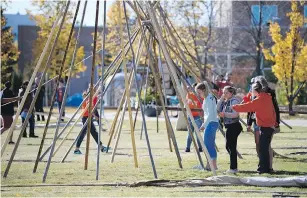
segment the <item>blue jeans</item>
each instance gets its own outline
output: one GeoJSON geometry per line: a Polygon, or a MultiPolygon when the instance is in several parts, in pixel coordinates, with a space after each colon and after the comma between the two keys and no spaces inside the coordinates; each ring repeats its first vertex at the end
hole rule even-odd
{"type": "MultiPolygon", "coordinates": [[[[201,120],[200,116],[195,116],[194,118],[195,122],[198,127],[199,128],[200,128],[202,124],[202,120],[201,120]]],[[[190,148],[191,147],[192,139],[189,132],[188,131],[187,144],[186,148],[190,148]]],[[[194,131],[194,126],[193,126],[190,118],[188,118],[189,124],[191,128],[192,132],[193,134],[195,130],[194,131]]],[[[201,148],[201,145],[199,139],[197,138],[198,147],[201,148]]]]}
{"type": "Polygon", "coordinates": [[[219,123],[217,122],[210,122],[206,128],[204,134],[204,143],[209,153],[212,160],[216,160],[217,156],[217,153],[215,148],[215,144],[216,132],[218,128],[219,123]]]}
{"type": "MultiPolygon", "coordinates": [[[[60,114],[60,110],[62,105],[62,100],[60,103],[58,100],[58,109],[60,114]]],[[[62,114],[63,117],[65,116],[65,108],[62,114]]],[[[63,119],[63,118],[62,118],[62,119],[63,119]]]]}

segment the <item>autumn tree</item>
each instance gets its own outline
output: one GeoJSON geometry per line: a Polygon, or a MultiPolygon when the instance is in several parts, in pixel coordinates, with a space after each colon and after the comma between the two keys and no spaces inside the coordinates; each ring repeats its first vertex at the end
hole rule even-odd
{"type": "Polygon", "coordinates": [[[4,10],[5,10],[2,5],[1,7],[1,84],[4,84],[6,81],[11,80],[14,70],[17,65],[16,64],[18,60],[19,53],[17,48],[15,45],[13,40],[14,36],[12,32],[11,26],[7,26],[7,21],[3,14],[4,10]]]}
{"type": "MultiPolygon", "coordinates": [[[[34,20],[39,28],[38,34],[38,38],[34,41],[33,48],[33,56],[32,60],[30,64],[31,67],[36,64],[42,52],[51,30],[53,24],[59,14],[61,9],[67,3],[64,1],[46,1],[42,0],[38,1],[34,0],[36,1],[32,1],[32,5],[36,7],[40,10],[40,13],[32,13],[29,9],[27,11],[33,21],[34,20]]],[[[71,27],[74,12],[70,10],[75,10],[75,3],[71,3],[62,29],[54,52],[51,59],[50,66],[48,70],[50,77],[57,75],[60,66],[62,62],[71,27]]],[[[68,69],[70,65],[70,61],[72,60],[74,48],[76,40],[72,38],[70,42],[70,46],[67,53],[66,59],[66,63],[64,66],[64,70],[68,69]]],[[[84,57],[84,47],[80,46],[77,50],[76,58],[75,62],[77,63],[81,61],[84,57]]],[[[73,75],[85,71],[86,67],[82,64],[79,64],[73,68],[73,75]]],[[[46,54],[49,54],[51,50],[51,46],[50,45],[46,54]]],[[[46,63],[48,56],[45,56],[43,63],[46,63]]],[[[53,39],[53,41],[55,37],[55,33],[53,39]]],[[[75,35],[74,31],[73,38],[75,35]]]]}
{"type": "Polygon", "coordinates": [[[291,11],[287,15],[290,19],[291,23],[289,29],[285,34],[281,34],[281,29],[278,23],[271,23],[269,31],[274,44],[272,47],[267,49],[262,49],[266,59],[274,62],[274,67],[273,65],[272,70],[279,81],[283,86],[286,92],[289,108],[290,114],[293,114],[293,106],[294,100],[298,95],[300,90],[304,85],[307,79],[307,68],[306,64],[307,56],[307,45],[301,35],[302,30],[304,25],[304,17],[300,12],[299,6],[299,2],[295,1],[292,1],[291,6],[291,11]]]}
{"type": "MultiPolygon", "coordinates": [[[[119,32],[120,31],[119,24],[119,19],[123,25],[123,30],[124,32],[123,37],[124,43],[128,42],[128,38],[126,26],[126,21],[123,6],[119,6],[121,10],[119,10],[118,3],[116,1],[112,3],[110,7],[107,11],[107,21],[106,19],[107,26],[106,45],[105,45],[108,56],[114,58],[118,54],[121,49],[121,45],[120,44],[121,40],[119,32]],[[119,11],[121,12],[121,18],[120,20],[119,18],[119,11]]],[[[136,22],[132,19],[131,19],[129,10],[127,10],[127,15],[131,33],[136,22]]],[[[98,36],[97,43],[97,47],[99,50],[102,46],[102,34],[101,32],[98,36]]],[[[99,60],[100,62],[101,60],[101,56],[99,60]]],[[[131,57],[131,55],[128,56],[131,57]]]]}
{"type": "MultiPolygon", "coordinates": [[[[182,39],[188,49],[190,57],[189,60],[194,59],[193,63],[197,62],[196,68],[199,72],[202,79],[206,79],[205,78],[207,74],[206,70],[210,67],[208,57],[213,50],[214,52],[215,48],[214,43],[217,38],[217,34],[215,34],[214,29],[214,18],[218,10],[218,2],[212,1],[174,1],[172,4],[172,12],[169,12],[169,16],[174,20],[181,21],[175,27],[180,35],[184,35],[182,39]]],[[[181,45],[182,49],[185,48],[181,45]]]]}

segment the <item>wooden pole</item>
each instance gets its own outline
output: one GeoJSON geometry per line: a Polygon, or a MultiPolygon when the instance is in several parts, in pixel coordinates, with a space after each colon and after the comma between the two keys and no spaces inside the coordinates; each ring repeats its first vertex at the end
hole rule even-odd
{"type": "MultiPolygon", "coordinates": [[[[103,75],[104,70],[104,66],[105,50],[106,30],[106,0],[104,0],[104,13],[103,28],[102,51],[101,76],[101,82],[100,87],[101,85],[100,105],[100,116],[99,121],[98,138],[98,142],[102,141],[101,140],[102,126],[102,122],[101,117],[103,114],[103,96],[104,86],[103,81],[104,73],[103,75]]],[[[96,172],[96,180],[100,179],[99,178],[99,168],[101,144],[97,144],[97,155],[96,172]]],[[[124,49],[121,50],[124,51],[124,49]]]]}
{"type": "MultiPolygon", "coordinates": [[[[76,142],[78,138],[81,133],[81,132],[85,127],[88,123],[88,118],[87,120],[84,124],[79,134],[76,138],[75,140],[70,147],[62,159],[61,162],[62,163],[64,162],[70,151],[76,142]]],[[[120,63],[117,67],[117,68],[114,72],[112,76],[109,84],[107,84],[107,86],[103,93],[104,96],[105,93],[108,89],[110,84],[114,78],[115,75],[120,67],[120,63]]],[[[97,106],[100,101],[100,98],[99,98],[96,105],[94,106],[92,111],[90,112],[92,113],[94,112],[97,106]]],[[[89,111],[88,106],[89,108],[89,104],[88,103],[84,110],[84,112],[87,111],[89,111]]],[[[95,97],[98,92],[97,90],[94,96],[95,97]]],[[[80,119],[83,113],[82,113],[80,117],[78,118],[80,119]]],[[[100,88],[96,89],[99,90],[99,89],[100,88]]]]}
{"type": "MultiPolygon", "coordinates": [[[[111,160],[111,164],[112,163],[114,162],[114,158],[116,153],[119,141],[122,129],[123,121],[124,123],[124,118],[126,110],[126,108],[123,108],[122,110],[122,114],[117,130],[118,131],[117,134],[118,134],[116,138],[116,140],[114,144],[113,149],[111,160]]],[[[126,99],[124,105],[124,106],[128,105],[126,103],[129,101],[126,99]]]]}
{"type": "Polygon", "coordinates": [[[181,158],[179,152],[176,142],[176,139],[174,138],[174,134],[172,126],[168,115],[165,107],[164,100],[162,94],[162,87],[160,82],[159,79],[158,73],[159,73],[153,65],[154,63],[155,65],[154,59],[150,56],[151,52],[149,48],[148,50],[148,53],[150,57],[149,60],[149,64],[151,68],[155,80],[156,86],[159,92],[159,95],[166,121],[166,126],[168,130],[167,131],[168,139],[170,147],[171,149],[171,143],[170,139],[172,138],[172,141],[174,145],[175,151],[177,157],[178,163],[180,168],[182,168],[181,158]]]}
{"type": "MultiPolygon", "coordinates": [[[[68,40],[66,46],[62,62],[59,72],[59,77],[56,84],[53,95],[50,109],[46,124],[44,130],[45,132],[48,128],[54,104],[56,96],[56,92],[59,85],[60,80],[63,72],[63,67],[64,69],[67,54],[71,39],[73,35],[74,29],[75,24],[78,12],[79,11],[80,1],[79,1],[77,5],[77,6],[75,14],[71,28],[68,40]]],[[[53,153],[56,142],[57,134],[57,130],[54,135],[53,142],[53,143],[48,160],[43,177],[43,184],[46,180],[52,157],[52,153],[53,153]]],[[[62,115],[62,114],[59,115],[59,121],[62,115]]],[[[59,122],[58,123],[59,125],[59,122]]]]}
{"type": "MultiPolygon", "coordinates": [[[[157,61],[155,61],[155,57],[152,57],[150,64],[152,72],[155,77],[154,78],[158,81],[154,81],[156,82],[156,87],[159,86],[162,90],[162,87],[160,83],[160,79],[161,79],[159,75],[159,69],[158,69],[154,66],[157,65],[157,61]],[[154,75],[155,74],[157,75],[154,75]]],[[[167,135],[169,146],[170,152],[174,151],[172,150],[171,135],[173,132],[172,123],[171,125],[170,119],[166,119],[166,122],[167,135]]],[[[148,50],[149,54],[153,54],[152,49],[153,48],[149,48],[148,50]]],[[[168,115],[167,111],[163,111],[165,116],[165,118],[169,116],[168,115]]],[[[161,103],[162,103],[163,97],[161,97],[160,98],[161,103]]],[[[162,96],[162,92],[159,91],[160,95],[162,96]]],[[[166,105],[165,103],[161,106],[165,106],[166,105]]],[[[158,129],[158,125],[157,123],[157,127],[158,129]]],[[[180,156],[179,157],[181,160],[180,156]]],[[[150,46],[152,46],[151,44],[150,46]]],[[[156,54],[155,52],[154,54],[156,54]]],[[[180,159],[179,161],[181,161],[180,159]]],[[[178,163],[180,164],[182,163],[178,163]]],[[[178,165],[180,166],[182,165],[178,165]]],[[[176,148],[175,149],[176,151],[176,148]]]]}
{"type": "MultiPolygon", "coordinates": [[[[127,15],[126,10],[125,2],[123,2],[124,7],[124,11],[125,15],[127,29],[129,40],[130,47],[132,55],[132,60],[133,66],[135,73],[134,71],[134,76],[137,90],[139,103],[141,104],[141,95],[138,83],[137,84],[136,66],[135,57],[133,49],[132,44],[130,37],[130,32],[129,28],[127,15]]],[[[149,154],[151,160],[152,170],[153,168],[154,177],[157,178],[157,175],[153,158],[151,150],[151,148],[148,135],[147,128],[145,120],[145,117],[143,107],[144,106],[140,105],[141,109],[142,116],[144,127],[146,140],[149,154]]]]}
{"type": "MultiPolygon", "coordinates": [[[[111,142],[111,140],[114,134],[115,125],[116,125],[120,111],[123,105],[125,100],[126,90],[125,90],[121,99],[115,116],[113,120],[109,134],[110,134],[110,136],[107,147],[109,147],[111,142]]],[[[140,57],[140,53],[139,53],[141,46],[142,38],[140,38],[138,46],[137,61],[138,64],[140,57]]],[[[129,91],[132,85],[132,81],[134,69],[133,69],[131,73],[129,75],[129,83],[130,81],[129,89],[128,89],[129,91]]]]}
{"type": "MultiPolygon", "coordinates": [[[[41,154],[45,139],[47,132],[47,130],[44,130],[43,135],[38,152],[35,162],[33,170],[33,173],[36,173],[39,161],[39,158],[41,154]]],[[[59,29],[58,33],[56,37],[56,41],[57,41],[61,30],[64,23],[65,17],[63,17],[63,19],[59,29]]],[[[50,61],[54,50],[56,45],[54,43],[54,47],[53,45],[52,48],[50,56],[49,55],[47,63],[48,65],[50,61]]],[[[73,67],[74,63],[74,57],[73,60],[71,64],[71,68],[73,67]]],[[[62,113],[61,115],[61,112],[59,116],[61,117],[62,113]]],[[[58,129],[59,125],[59,123],[57,126],[58,129]]],[[[77,47],[77,43],[75,47],[75,48],[77,47]]],[[[39,92],[39,89],[36,91],[39,92]]],[[[76,53],[76,49],[75,51],[74,53],[76,53]]],[[[77,2],[80,3],[80,2],[81,1],[77,2]]],[[[66,103],[64,102],[63,102],[64,104],[66,103]]],[[[77,41],[78,43],[78,38],[77,41]]],[[[67,94],[67,89],[66,92],[67,94]]],[[[64,98],[65,100],[65,95],[64,98]]],[[[66,13],[65,14],[66,16],[66,13]]],[[[81,26],[80,27],[81,29],[81,26]]]]}
{"type": "MultiPolygon", "coordinates": [[[[130,96],[130,91],[128,83],[128,77],[127,70],[126,59],[124,55],[123,57],[123,62],[125,77],[126,98],[126,103],[128,106],[129,119],[130,123],[131,135],[132,144],[134,160],[135,167],[138,167],[138,162],[137,157],[135,140],[133,122],[132,113],[131,109],[130,96]]],[[[120,32],[121,42],[121,46],[122,50],[124,48],[123,31],[123,27],[121,13],[121,8],[120,1],[118,1],[118,6],[120,11],[119,14],[120,32]]],[[[112,155],[112,159],[114,160],[114,155],[112,155]]],[[[119,134],[118,138],[118,140],[120,136],[119,134]]],[[[121,124],[120,131],[122,126],[121,124]]],[[[112,153],[115,154],[115,151],[112,153]]],[[[135,72],[137,72],[136,70],[135,72]]],[[[124,116],[124,113],[123,114],[124,116]]]]}
{"type": "MultiPolygon", "coordinates": [[[[167,50],[165,42],[161,34],[161,31],[159,26],[158,26],[156,17],[152,7],[150,3],[147,3],[147,7],[153,27],[158,38],[162,50],[168,64],[168,67],[171,73],[174,78],[175,82],[180,94],[181,98],[184,98],[184,96],[182,92],[178,78],[175,74],[176,74],[175,67],[167,50]]],[[[183,100],[184,103],[187,109],[188,114],[194,127],[196,130],[196,135],[197,135],[199,139],[201,139],[201,135],[193,117],[190,109],[185,100],[183,100]]],[[[216,172],[212,162],[212,160],[210,156],[206,147],[202,141],[200,141],[201,144],[203,148],[205,154],[209,162],[210,167],[213,172],[214,175],[216,175],[216,172]]]]}
{"type": "MultiPolygon", "coordinates": [[[[88,116],[87,135],[86,147],[85,160],[84,170],[87,170],[88,166],[88,160],[89,150],[90,138],[91,128],[92,118],[92,114],[89,114],[88,116]]],[[[90,84],[90,88],[89,107],[89,112],[90,112],[92,108],[93,96],[93,91],[94,73],[96,61],[96,56],[93,56],[92,62],[91,79],[90,84]]],[[[99,0],[97,0],[96,3],[96,13],[95,26],[94,39],[93,54],[96,54],[97,36],[98,25],[99,7],[99,0]]],[[[100,142],[96,143],[99,144],[100,144],[100,142]]]]}
{"type": "MultiPolygon", "coordinates": [[[[62,105],[60,112],[60,116],[61,116],[64,110],[66,103],[66,101],[67,95],[71,80],[73,65],[74,65],[77,51],[77,48],[79,43],[79,39],[81,34],[81,30],[83,25],[85,13],[87,5],[87,1],[85,1],[82,17],[78,32],[76,41],[74,49],[73,56],[70,68],[69,67],[69,72],[68,77],[67,84],[66,86],[64,95],[62,105]]],[[[52,156],[53,157],[59,149],[60,147],[68,136],[69,134],[68,132],[65,138],[64,137],[60,144],[54,152],[52,156]]],[[[60,123],[60,119],[58,119],[57,124],[56,132],[58,130],[59,130],[60,123]]],[[[39,158],[40,153],[37,157],[39,158]]],[[[58,138],[57,136],[56,141],[58,138]]],[[[79,0],[78,4],[80,2],[79,0]]],[[[96,83],[95,87],[97,85],[96,83]]],[[[78,121],[80,119],[79,117],[78,121]]]]}
{"type": "MultiPolygon", "coordinates": [[[[49,46],[52,39],[52,36],[55,30],[56,30],[56,26],[62,14],[65,7],[63,7],[55,22],[54,22],[49,36],[47,41],[45,45],[42,53],[36,65],[28,85],[23,96],[18,109],[17,110],[16,115],[20,115],[21,112],[33,83],[37,73],[46,54],[49,46]]],[[[2,157],[4,153],[7,145],[12,134],[16,126],[17,120],[18,120],[18,116],[16,116],[8,132],[7,138],[6,138],[4,143],[2,146],[1,151],[1,155],[2,157]]]]}
{"type": "MultiPolygon", "coordinates": [[[[60,19],[64,9],[66,7],[63,18],[63,22],[69,6],[69,1],[66,6],[63,7],[61,11],[53,25],[52,29],[45,46],[43,51],[37,64],[26,90],[16,115],[19,115],[21,111],[26,99],[28,95],[32,84],[38,70],[46,53],[48,47],[51,41],[52,36],[55,30],[55,28],[60,19]]],[[[18,137],[17,141],[11,155],[7,166],[5,170],[4,175],[3,177],[6,178],[9,172],[12,163],[18,148],[20,141],[22,137],[22,130],[21,130],[18,137]]],[[[16,125],[17,119],[18,121],[18,116],[16,116],[9,131],[8,135],[6,139],[7,140],[9,140],[8,139],[12,133],[16,125]]],[[[32,111],[36,100],[39,92],[36,92],[34,101],[32,101],[29,111],[30,112],[32,111]],[[31,109],[32,106],[32,110],[31,109]]],[[[7,141],[6,141],[5,141],[1,151],[2,153],[0,154],[3,154],[7,144],[7,141]]],[[[28,121],[31,115],[29,112],[26,118],[27,120],[28,121]]],[[[25,129],[27,123],[25,122],[23,126],[23,130],[25,129]]],[[[54,47],[57,40],[56,38],[53,43],[54,47]]],[[[46,73],[48,62],[45,67],[45,73],[46,73]]],[[[41,85],[42,83],[42,79],[41,79],[39,84],[41,85]]],[[[49,57],[50,57],[52,53],[51,52],[49,57]]],[[[39,90],[41,87],[40,85],[39,90]]],[[[60,30],[58,33],[59,34],[60,30]]]]}

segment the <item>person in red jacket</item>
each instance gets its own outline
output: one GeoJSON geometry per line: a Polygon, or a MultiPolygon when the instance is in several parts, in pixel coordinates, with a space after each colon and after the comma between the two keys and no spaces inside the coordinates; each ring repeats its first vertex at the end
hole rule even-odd
{"type": "MultiPolygon", "coordinates": [[[[75,154],[82,154],[80,150],[80,147],[83,140],[87,132],[87,125],[86,123],[86,127],[84,127],[79,136],[77,140],[76,147],[74,153],[75,154]]],[[[84,126],[89,116],[95,116],[94,112],[93,115],[90,115],[89,111],[91,110],[87,109],[86,111],[86,108],[89,102],[89,99],[83,101],[82,105],[83,113],[82,122],[84,126]]],[[[90,132],[92,136],[98,145],[98,135],[99,135],[94,124],[92,118],[91,120],[91,130],[90,132]]],[[[99,97],[95,96],[93,98],[92,108],[94,107],[98,100],[98,98],[99,97]]],[[[99,143],[101,146],[101,152],[103,152],[107,150],[108,148],[102,145],[102,144],[101,140],[99,143]]],[[[84,92],[83,94],[83,98],[85,98],[87,94],[87,92],[84,92]]]]}
{"type": "Polygon", "coordinates": [[[270,173],[270,160],[269,149],[272,137],[276,126],[277,126],[275,109],[272,100],[272,96],[264,91],[264,89],[258,81],[252,85],[252,89],[253,93],[256,97],[253,101],[248,102],[244,104],[233,105],[232,107],[235,111],[240,112],[255,112],[257,125],[260,127],[260,135],[259,146],[260,144],[259,153],[259,166],[258,170],[260,174],[265,173],[270,173]]]}
{"type": "MultiPolygon", "coordinates": [[[[192,89],[196,87],[197,83],[195,83],[191,86],[193,87],[188,87],[189,92],[187,93],[186,97],[187,103],[189,106],[192,112],[193,117],[198,128],[200,128],[202,124],[202,112],[193,110],[198,108],[201,109],[202,107],[203,98],[198,98],[194,93],[192,90],[192,89]],[[200,99],[200,101],[198,100],[200,99]]],[[[192,144],[192,139],[189,132],[188,133],[187,142],[185,152],[190,152],[191,142],[192,144]]],[[[193,134],[195,130],[191,120],[192,119],[188,118],[188,121],[192,131],[193,134]]],[[[197,138],[198,147],[200,152],[203,152],[200,142],[201,141],[197,138]]]]}

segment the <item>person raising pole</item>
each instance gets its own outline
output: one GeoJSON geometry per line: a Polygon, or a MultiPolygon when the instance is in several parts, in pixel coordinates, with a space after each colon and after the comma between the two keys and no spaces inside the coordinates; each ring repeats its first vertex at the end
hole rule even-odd
{"type": "Polygon", "coordinates": [[[230,169],[225,172],[231,174],[235,174],[238,172],[237,157],[237,141],[238,137],[242,131],[243,129],[240,123],[239,118],[239,113],[232,108],[232,105],[238,104],[240,103],[238,99],[236,97],[236,89],[233,87],[229,86],[225,86],[223,90],[223,93],[219,101],[218,100],[217,108],[219,111],[219,115],[223,120],[224,125],[226,129],[226,149],[228,152],[230,156],[230,169]]]}
{"type": "MultiPolygon", "coordinates": [[[[200,130],[204,130],[204,143],[211,157],[214,169],[217,170],[217,166],[216,162],[217,158],[217,153],[215,148],[215,144],[216,132],[218,128],[219,125],[217,112],[216,99],[214,95],[213,95],[209,86],[207,82],[205,81],[196,85],[195,91],[199,94],[198,95],[204,99],[202,104],[202,108],[204,113],[204,123],[201,125],[200,130]]],[[[207,164],[206,168],[207,170],[211,170],[208,161],[207,164]]]]}

